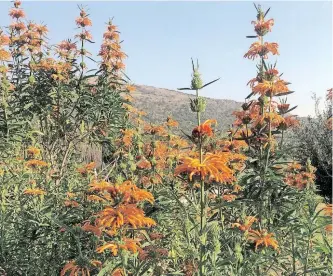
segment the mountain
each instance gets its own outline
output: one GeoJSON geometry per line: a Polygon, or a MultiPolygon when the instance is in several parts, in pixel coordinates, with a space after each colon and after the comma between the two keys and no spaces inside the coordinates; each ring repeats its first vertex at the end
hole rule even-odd
{"type": "MultiPolygon", "coordinates": [[[[136,90],[132,95],[134,99],[133,105],[140,110],[145,111],[147,114],[146,119],[153,123],[158,123],[165,122],[167,117],[170,116],[180,123],[180,128],[187,131],[191,131],[196,123],[196,115],[190,110],[190,99],[195,97],[194,95],[172,90],[143,85],[136,85],[136,90]]],[[[226,130],[234,120],[233,111],[240,109],[242,103],[230,100],[206,98],[207,104],[206,111],[202,115],[202,121],[209,119],[216,119],[218,123],[217,129],[222,130],[226,130]]]]}

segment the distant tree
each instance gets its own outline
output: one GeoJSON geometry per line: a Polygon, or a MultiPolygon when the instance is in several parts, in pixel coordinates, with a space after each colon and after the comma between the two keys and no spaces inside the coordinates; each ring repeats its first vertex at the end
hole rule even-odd
{"type": "Polygon", "coordinates": [[[321,99],[314,94],[313,98],[315,103],[315,116],[307,118],[302,125],[302,126],[294,131],[291,143],[294,144],[294,156],[300,158],[305,159],[309,158],[314,166],[317,168],[316,175],[316,181],[319,191],[328,201],[332,202],[332,89],[329,89],[327,94],[324,109],[319,107],[321,99]]]}

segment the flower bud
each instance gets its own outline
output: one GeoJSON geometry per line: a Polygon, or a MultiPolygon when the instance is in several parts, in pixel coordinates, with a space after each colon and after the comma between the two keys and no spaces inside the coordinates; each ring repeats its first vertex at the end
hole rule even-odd
{"type": "Polygon", "coordinates": [[[197,90],[201,89],[202,85],[203,85],[200,73],[199,73],[198,69],[195,69],[193,75],[191,83],[191,89],[196,90],[197,90]]]}
{"type": "Polygon", "coordinates": [[[193,99],[192,101],[192,98],[190,103],[191,111],[193,112],[201,112],[199,113],[205,112],[206,106],[206,100],[204,98],[200,97],[193,99]]]}

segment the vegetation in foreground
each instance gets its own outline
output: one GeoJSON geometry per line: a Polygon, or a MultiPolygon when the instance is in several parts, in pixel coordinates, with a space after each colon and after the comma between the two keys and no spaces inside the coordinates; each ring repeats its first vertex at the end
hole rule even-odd
{"type": "MultiPolygon", "coordinates": [[[[163,124],[155,125],[143,121],[144,112],[131,106],[133,87],[123,72],[125,55],[121,47],[120,33],[112,21],[107,24],[96,70],[88,70],[86,60],[92,59],[87,49],[93,39],[89,29],[92,23],[83,7],[75,22],[80,31],[73,40],[66,40],[53,47],[46,44],[47,27],[27,21],[19,0],[9,12],[12,20],[7,32],[0,31],[1,106],[0,111],[0,189],[1,195],[0,222],[0,270],[3,275],[110,275],[114,276],[151,275],[331,275],[331,256],[332,206],[316,193],[315,182],[316,168],[312,166],[310,158],[300,163],[284,141],[286,133],[299,125],[285,96],[292,93],[275,64],[269,64],[269,56],[278,54],[278,44],[264,40],[274,25],[274,19],[267,19],[268,12],[255,5],[258,17],[253,22],[255,34],[247,37],[255,40],[244,57],[258,62],[256,75],[248,84],[251,92],[246,98],[241,110],[234,112],[235,122],[227,133],[217,135],[215,118],[203,120],[202,116],[209,107],[202,95],[203,89],[217,81],[202,83],[198,62],[192,62],[192,79],[189,86],[181,89],[193,91],[195,95],[188,104],[196,122],[191,132],[179,135],[178,123],[170,117],[163,124]],[[101,151],[103,158],[99,163],[86,153],[92,148],[101,151]]],[[[331,116],[323,127],[332,129],[331,116]]]]}

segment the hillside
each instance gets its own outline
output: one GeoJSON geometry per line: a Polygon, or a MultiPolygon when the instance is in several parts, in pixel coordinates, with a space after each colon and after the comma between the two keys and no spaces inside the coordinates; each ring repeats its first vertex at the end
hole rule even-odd
{"type": "MultiPolygon", "coordinates": [[[[176,120],[179,121],[181,129],[189,131],[188,130],[192,129],[195,122],[195,114],[191,112],[189,104],[190,100],[194,95],[166,89],[143,85],[136,85],[136,92],[132,93],[135,100],[133,103],[135,107],[146,112],[148,121],[155,123],[164,122],[169,115],[176,120]]],[[[206,112],[202,116],[203,120],[208,119],[216,119],[218,123],[217,129],[224,130],[234,121],[233,111],[237,110],[241,107],[241,103],[231,100],[206,98],[207,104],[206,112]]]]}

